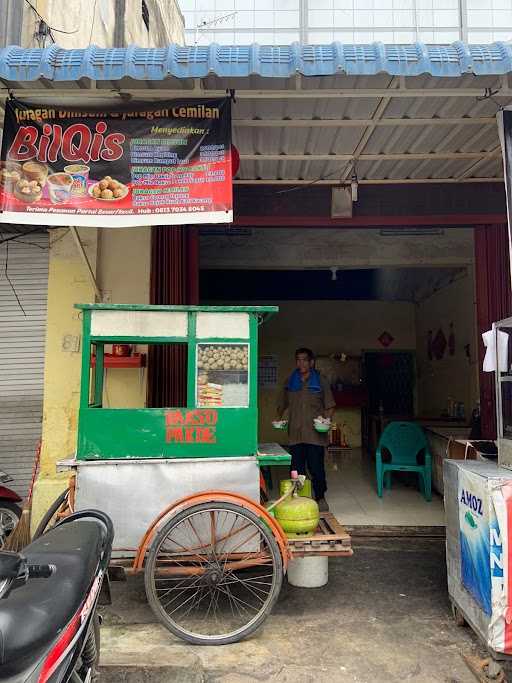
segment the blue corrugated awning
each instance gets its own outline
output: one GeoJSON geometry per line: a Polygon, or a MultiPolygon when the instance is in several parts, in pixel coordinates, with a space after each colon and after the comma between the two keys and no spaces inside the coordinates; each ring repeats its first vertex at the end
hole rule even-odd
{"type": "Polygon", "coordinates": [[[229,46],[214,44],[206,46],[186,46],[170,45],[165,48],[140,48],[136,46],[106,49],[93,46],[83,49],[66,50],[54,45],[44,49],[27,49],[12,45],[0,50],[0,78],[7,82],[28,82],[42,79],[58,82],[87,78],[97,81],[128,79],[159,81],[169,77],[182,79],[201,78],[214,74],[222,78],[237,78],[258,75],[263,77],[286,78],[298,73],[307,76],[332,76],[340,73],[355,76],[369,76],[384,73],[394,76],[415,76],[426,74],[436,77],[457,77],[470,73],[480,76],[507,74],[512,71],[512,45],[502,42],[483,45],[470,45],[460,42],[445,46],[416,43],[408,45],[360,44],[345,44],[335,42],[324,45],[303,45],[296,43],[284,46],[251,45],[247,46],[229,46]]]}
{"type": "Polygon", "coordinates": [[[63,49],[56,45],[43,49],[26,49],[14,45],[0,50],[0,105],[10,93],[21,100],[70,106],[86,102],[92,107],[104,107],[113,102],[150,102],[183,97],[222,97],[230,88],[237,94],[233,101],[233,140],[241,155],[237,183],[337,183],[348,180],[356,165],[360,183],[467,182],[495,182],[503,176],[495,116],[498,107],[512,106],[512,89],[507,76],[512,70],[512,44],[501,42],[483,45],[468,45],[459,41],[446,46],[417,43],[405,45],[331,43],[322,45],[245,45],[169,46],[162,48],[105,48],[63,49]]]}

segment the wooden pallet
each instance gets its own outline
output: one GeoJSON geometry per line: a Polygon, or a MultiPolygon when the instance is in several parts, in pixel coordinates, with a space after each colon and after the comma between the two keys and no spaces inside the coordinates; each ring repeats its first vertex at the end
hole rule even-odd
{"type": "Polygon", "coordinates": [[[353,553],[351,546],[351,538],[347,531],[337,520],[331,512],[321,512],[319,525],[314,535],[297,538],[289,538],[288,543],[293,557],[304,557],[308,555],[333,556],[351,556],[353,553]]]}

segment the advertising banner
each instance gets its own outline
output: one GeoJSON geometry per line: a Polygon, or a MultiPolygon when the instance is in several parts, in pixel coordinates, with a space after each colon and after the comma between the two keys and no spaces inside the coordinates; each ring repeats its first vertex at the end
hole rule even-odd
{"type": "Polygon", "coordinates": [[[0,222],[61,226],[124,227],[135,226],[232,222],[231,102],[229,98],[207,100],[181,100],[136,107],[114,106],[106,110],[65,108],[54,105],[38,106],[7,100],[0,163],[0,222]]]}

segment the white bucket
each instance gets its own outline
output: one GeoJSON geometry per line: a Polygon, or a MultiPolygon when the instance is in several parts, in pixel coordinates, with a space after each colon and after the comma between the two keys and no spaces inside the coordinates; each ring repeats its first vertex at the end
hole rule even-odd
{"type": "Polygon", "coordinates": [[[291,585],[298,587],[311,588],[321,587],[327,584],[328,580],[328,556],[308,556],[301,558],[295,558],[289,562],[287,573],[288,581],[291,585]]]}

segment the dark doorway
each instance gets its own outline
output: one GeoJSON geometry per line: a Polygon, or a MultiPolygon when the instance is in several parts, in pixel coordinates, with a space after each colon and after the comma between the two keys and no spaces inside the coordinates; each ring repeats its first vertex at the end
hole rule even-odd
{"type": "Polygon", "coordinates": [[[367,352],[363,354],[363,371],[368,392],[369,412],[375,414],[382,408],[386,415],[414,416],[414,396],[415,366],[413,353],[407,352],[384,352],[367,352]]]}

